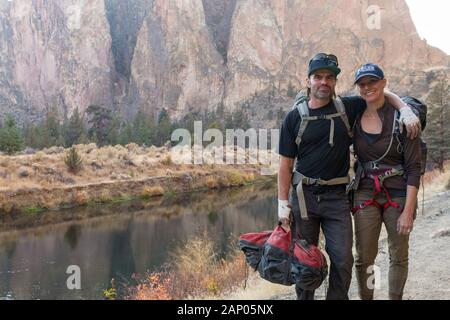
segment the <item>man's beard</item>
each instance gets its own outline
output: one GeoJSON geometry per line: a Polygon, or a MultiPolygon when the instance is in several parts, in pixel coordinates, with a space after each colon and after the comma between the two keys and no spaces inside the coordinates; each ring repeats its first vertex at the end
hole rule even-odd
{"type": "Polygon", "coordinates": [[[328,87],[326,88],[330,89],[326,93],[320,90],[320,87],[319,89],[312,92],[312,93],[315,98],[320,100],[331,99],[331,98],[334,94],[334,90],[332,88],[328,87]]]}

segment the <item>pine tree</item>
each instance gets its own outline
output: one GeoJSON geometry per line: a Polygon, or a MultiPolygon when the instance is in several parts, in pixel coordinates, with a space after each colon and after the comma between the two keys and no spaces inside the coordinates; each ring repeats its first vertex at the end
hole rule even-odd
{"type": "Polygon", "coordinates": [[[428,156],[437,166],[440,171],[444,171],[444,161],[450,157],[450,128],[449,124],[450,120],[449,91],[448,80],[440,80],[436,86],[432,90],[428,97],[427,101],[428,107],[427,126],[424,132],[428,146],[428,156]]]}
{"type": "Polygon", "coordinates": [[[86,111],[89,118],[88,123],[92,126],[89,130],[89,134],[90,138],[94,140],[99,146],[104,146],[107,138],[107,129],[112,119],[111,110],[108,109],[102,106],[96,105],[90,105],[86,111]]]}
{"type": "Polygon", "coordinates": [[[86,141],[87,135],[87,131],[86,126],[84,120],[80,115],[77,107],[70,118],[64,122],[63,128],[64,144],[66,147],[70,147],[75,144],[83,143],[85,139],[86,141]]]}
{"type": "Polygon", "coordinates": [[[3,151],[11,155],[18,151],[22,150],[24,142],[22,136],[21,132],[17,125],[15,119],[11,115],[7,115],[4,121],[4,124],[2,128],[0,128],[0,151],[3,151]]]}
{"type": "Polygon", "coordinates": [[[295,90],[296,90],[294,86],[292,85],[291,81],[289,81],[287,91],[287,96],[291,98],[294,98],[296,94],[295,90]]]}
{"type": "Polygon", "coordinates": [[[160,113],[158,117],[158,125],[157,130],[156,145],[158,146],[162,146],[166,141],[170,140],[172,127],[171,121],[167,111],[163,108],[160,113]]]}
{"type": "Polygon", "coordinates": [[[109,121],[105,130],[104,143],[107,144],[111,145],[115,145],[120,143],[120,130],[122,125],[122,121],[120,116],[116,115],[109,121]]]}
{"type": "Polygon", "coordinates": [[[233,128],[246,130],[250,127],[249,122],[248,116],[246,112],[241,109],[236,109],[232,114],[232,116],[233,128]]]}
{"type": "Polygon", "coordinates": [[[133,141],[140,145],[146,144],[144,145],[151,145],[154,139],[156,131],[156,127],[155,120],[153,115],[147,115],[143,110],[139,110],[135,117],[133,121],[133,141]]]}
{"type": "Polygon", "coordinates": [[[216,109],[216,111],[217,117],[222,118],[222,120],[225,114],[225,107],[223,101],[221,101],[218,105],[216,109]]]}
{"type": "Polygon", "coordinates": [[[284,118],[286,114],[286,112],[280,107],[277,113],[277,118],[278,122],[281,122],[284,118]]]}
{"type": "Polygon", "coordinates": [[[30,123],[26,123],[25,126],[24,131],[24,135],[25,145],[30,147],[33,148],[38,148],[38,143],[39,137],[36,133],[36,125],[34,125],[30,123]]]}
{"type": "Polygon", "coordinates": [[[126,122],[127,123],[123,123],[119,131],[119,139],[118,143],[121,145],[126,145],[133,141],[133,139],[134,131],[132,123],[126,122]]]}
{"type": "Polygon", "coordinates": [[[44,143],[45,147],[49,147],[57,145],[62,145],[63,143],[62,131],[62,127],[59,120],[58,112],[56,107],[51,107],[47,112],[44,124],[45,128],[43,132],[46,138],[44,143]]]}

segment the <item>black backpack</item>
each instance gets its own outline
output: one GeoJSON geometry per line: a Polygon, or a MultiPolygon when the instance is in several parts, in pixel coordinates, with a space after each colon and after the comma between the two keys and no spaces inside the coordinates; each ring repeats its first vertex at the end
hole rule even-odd
{"type": "MultiPolygon", "coordinates": [[[[427,105],[418,99],[410,96],[406,96],[401,98],[404,102],[410,106],[412,110],[419,119],[421,124],[421,128],[422,132],[425,129],[427,120],[426,121],[427,111],[427,105]]],[[[420,135],[421,155],[421,175],[425,174],[427,159],[427,144],[420,135]]],[[[396,121],[396,125],[394,130],[394,134],[401,146],[402,152],[404,142],[406,138],[405,133],[401,134],[399,128],[399,123],[400,122],[396,121]]],[[[396,111],[396,119],[398,120],[400,116],[400,112],[396,111]]]]}

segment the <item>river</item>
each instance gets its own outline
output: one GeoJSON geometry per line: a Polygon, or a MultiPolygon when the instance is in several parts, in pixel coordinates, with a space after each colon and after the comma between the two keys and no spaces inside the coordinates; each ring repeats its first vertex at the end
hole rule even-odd
{"type": "Polygon", "coordinates": [[[170,252],[190,239],[205,232],[211,237],[221,254],[225,254],[230,244],[242,233],[259,231],[273,228],[276,222],[276,183],[270,182],[237,189],[201,192],[155,198],[145,201],[129,201],[110,204],[101,204],[80,208],[32,214],[13,215],[0,217],[0,299],[103,299],[103,290],[111,287],[110,283],[112,278],[123,283],[133,284],[132,274],[142,275],[147,271],[154,271],[170,260],[170,252]],[[79,282],[74,281],[73,275],[79,271],[79,282]],[[69,288],[71,283],[75,288],[69,288]]]}

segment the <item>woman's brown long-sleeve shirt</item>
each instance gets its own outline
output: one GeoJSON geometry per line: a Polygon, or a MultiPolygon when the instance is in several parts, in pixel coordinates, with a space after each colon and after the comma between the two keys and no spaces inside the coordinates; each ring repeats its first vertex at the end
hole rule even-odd
{"type": "MultiPolygon", "coordinates": [[[[401,176],[392,177],[385,180],[384,185],[388,188],[405,190],[407,184],[418,188],[420,184],[421,158],[421,150],[420,141],[418,137],[412,140],[406,137],[402,139],[404,144],[402,153],[397,152],[397,148],[399,143],[395,135],[389,153],[378,163],[386,165],[394,165],[402,164],[404,168],[407,179],[406,180],[401,176]]],[[[382,131],[373,141],[369,141],[361,126],[361,117],[357,117],[354,128],[354,139],[353,137],[354,150],[360,162],[374,161],[380,158],[387,150],[391,138],[395,113],[395,109],[386,101],[382,108],[377,111],[382,123],[382,131]]],[[[374,182],[369,179],[363,179],[360,183],[360,187],[372,187],[374,182]]]]}

